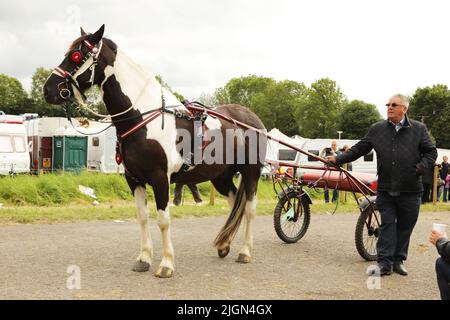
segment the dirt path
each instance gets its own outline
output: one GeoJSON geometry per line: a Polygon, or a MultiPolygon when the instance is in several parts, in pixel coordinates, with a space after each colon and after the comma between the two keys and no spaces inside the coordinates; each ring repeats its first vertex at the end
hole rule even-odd
{"type": "MultiPolygon", "coordinates": [[[[173,279],[160,279],[153,277],[151,273],[133,273],[131,268],[139,248],[139,229],[135,222],[117,223],[113,222],[44,225],[24,225],[0,227],[0,299],[205,299],[438,299],[438,291],[435,279],[434,264],[437,254],[427,239],[432,223],[437,221],[450,224],[450,212],[422,213],[413,235],[407,265],[410,275],[405,278],[396,274],[381,278],[381,289],[368,290],[365,271],[372,263],[363,261],[356,252],[354,241],[354,231],[357,215],[313,215],[310,228],[306,236],[298,244],[289,245],[282,243],[275,234],[270,216],[257,217],[254,228],[255,244],[253,262],[245,266],[234,262],[243,239],[240,232],[232,245],[230,255],[223,260],[218,258],[212,244],[213,239],[224,222],[226,217],[174,219],[172,232],[176,257],[176,271],[173,279]],[[67,268],[71,265],[79,266],[81,273],[81,290],[67,290],[67,268]]],[[[158,230],[153,219],[151,229],[155,250],[154,271],[161,258],[161,242],[158,230]]]]}

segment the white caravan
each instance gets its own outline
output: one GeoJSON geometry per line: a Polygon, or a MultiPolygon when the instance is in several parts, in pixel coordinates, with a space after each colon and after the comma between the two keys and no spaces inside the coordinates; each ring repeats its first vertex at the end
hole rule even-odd
{"type": "Polygon", "coordinates": [[[30,171],[30,157],[27,139],[26,127],[25,127],[22,116],[6,115],[2,112],[0,115],[0,175],[6,175],[18,173],[26,173],[30,171]]]}

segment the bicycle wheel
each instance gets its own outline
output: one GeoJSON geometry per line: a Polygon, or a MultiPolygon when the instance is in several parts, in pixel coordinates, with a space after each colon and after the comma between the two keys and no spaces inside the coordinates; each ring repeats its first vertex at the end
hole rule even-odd
{"type": "Polygon", "coordinates": [[[306,234],[310,221],[310,208],[308,200],[304,197],[298,198],[296,192],[291,191],[285,196],[280,199],[277,204],[274,211],[274,227],[277,234],[280,239],[287,243],[294,243],[301,239],[306,234]]]}
{"type": "Polygon", "coordinates": [[[371,206],[369,205],[361,214],[358,219],[356,226],[355,235],[355,242],[357,250],[361,257],[368,261],[375,261],[377,258],[376,245],[378,240],[381,221],[380,213],[379,212],[375,205],[371,206]]]}

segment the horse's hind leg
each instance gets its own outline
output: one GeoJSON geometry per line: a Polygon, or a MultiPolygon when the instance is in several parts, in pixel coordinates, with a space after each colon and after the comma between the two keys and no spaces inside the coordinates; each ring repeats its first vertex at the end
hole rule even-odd
{"type": "MultiPolygon", "coordinates": [[[[237,189],[233,182],[234,172],[229,171],[231,172],[227,172],[211,181],[220,194],[222,194],[227,200],[231,211],[233,207],[235,200],[237,189]]],[[[230,250],[230,242],[225,242],[217,247],[219,257],[223,258],[227,256],[230,250]]]]}
{"type": "Polygon", "coordinates": [[[249,263],[251,260],[251,256],[253,248],[253,237],[252,222],[256,215],[257,195],[257,189],[259,177],[259,169],[251,170],[247,174],[247,172],[243,174],[243,181],[246,193],[246,200],[244,218],[245,216],[245,230],[244,232],[245,242],[243,246],[239,252],[238,257],[236,261],[242,263],[249,263]]]}
{"type": "Polygon", "coordinates": [[[171,222],[168,203],[169,201],[169,178],[165,173],[161,172],[162,173],[155,174],[152,178],[152,184],[155,196],[157,211],[158,226],[159,226],[162,236],[163,252],[162,260],[154,276],[164,278],[172,277],[174,270],[174,251],[171,238],[170,229],[170,224],[171,222]]]}
{"type": "Polygon", "coordinates": [[[134,196],[136,205],[138,210],[137,215],[140,227],[141,246],[140,253],[138,257],[132,270],[138,272],[143,272],[148,271],[151,265],[153,257],[153,247],[151,237],[149,230],[148,212],[147,201],[147,195],[145,187],[141,186],[137,186],[134,190],[134,196]]]}

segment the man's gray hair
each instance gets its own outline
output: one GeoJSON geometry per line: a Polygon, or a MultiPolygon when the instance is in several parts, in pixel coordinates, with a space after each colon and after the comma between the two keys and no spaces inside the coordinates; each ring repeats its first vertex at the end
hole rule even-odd
{"type": "Polygon", "coordinates": [[[405,108],[409,108],[410,97],[409,99],[409,97],[402,94],[396,94],[391,97],[396,97],[401,99],[403,104],[407,107],[405,108]]]}

